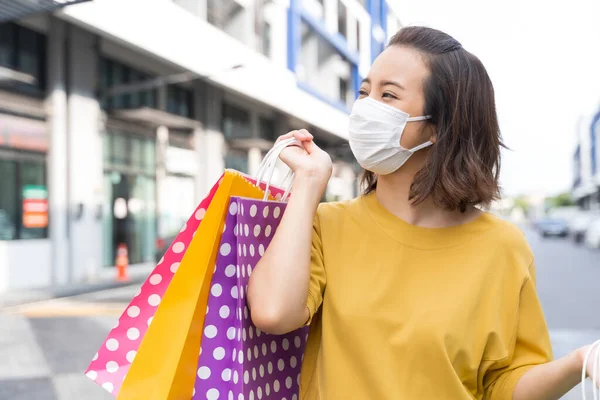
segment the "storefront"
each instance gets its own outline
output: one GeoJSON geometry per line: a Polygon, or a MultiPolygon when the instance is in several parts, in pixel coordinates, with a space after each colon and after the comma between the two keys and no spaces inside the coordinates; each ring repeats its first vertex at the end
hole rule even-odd
{"type": "Polygon", "coordinates": [[[128,131],[114,124],[109,123],[103,137],[104,145],[104,210],[103,214],[104,248],[104,266],[113,266],[117,247],[121,244],[126,244],[129,251],[129,263],[134,264],[153,262],[155,258],[154,250],[157,233],[156,202],[156,156],[155,151],[156,143],[151,130],[147,135],[140,134],[141,129],[128,131]]]}
{"type": "Polygon", "coordinates": [[[48,193],[46,183],[46,155],[48,143],[45,123],[42,121],[0,114],[0,177],[0,240],[42,239],[47,237],[48,215],[48,193]]]}

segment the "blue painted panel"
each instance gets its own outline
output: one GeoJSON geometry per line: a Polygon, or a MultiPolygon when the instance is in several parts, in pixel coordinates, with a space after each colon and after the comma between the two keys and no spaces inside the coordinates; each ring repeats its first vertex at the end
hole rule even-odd
{"type": "Polygon", "coordinates": [[[323,22],[315,18],[311,15],[306,10],[302,10],[301,13],[302,20],[306,23],[320,36],[333,46],[342,56],[355,65],[359,63],[359,56],[356,52],[349,49],[346,39],[339,33],[334,34],[328,31],[324,25],[323,22]]]}
{"type": "Polygon", "coordinates": [[[385,33],[385,39],[383,45],[384,50],[389,40],[388,33],[388,20],[387,22],[388,8],[387,1],[385,0],[381,0],[381,14],[380,25],[385,33]]]}
{"type": "Polygon", "coordinates": [[[288,9],[287,52],[287,58],[288,68],[295,73],[297,63],[298,53],[300,49],[301,37],[301,31],[299,5],[299,0],[290,0],[290,4],[288,9]]]}
{"type": "Polygon", "coordinates": [[[597,142],[600,138],[596,136],[597,130],[600,130],[600,110],[594,117],[590,126],[591,150],[591,168],[592,176],[595,176],[597,172],[597,142]]]}
{"type": "Polygon", "coordinates": [[[362,80],[359,73],[358,66],[354,65],[352,69],[351,80],[352,78],[352,86],[353,94],[356,98],[360,89],[361,84],[362,80]]]}

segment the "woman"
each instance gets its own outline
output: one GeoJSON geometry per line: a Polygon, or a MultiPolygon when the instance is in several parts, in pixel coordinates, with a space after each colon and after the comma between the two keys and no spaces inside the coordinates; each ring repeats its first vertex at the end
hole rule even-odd
{"type": "Polygon", "coordinates": [[[535,288],[535,267],[532,253],[518,228],[476,208],[497,199],[501,143],[492,84],[481,62],[451,37],[439,31],[422,27],[404,28],[393,37],[388,48],[376,59],[350,115],[349,138],[354,155],[365,171],[366,194],[350,202],[318,205],[333,169],[329,156],[315,145],[306,130],[290,132],[282,138],[296,137],[304,146],[286,149],[281,159],[295,171],[294,192],[275,237],[250,279],[248,298],[255,325],[266,332],[281,334],[310,323],[311,329],[302,372],[301,395],[303,399],[454,399],[529,400],[557,399],[579,382],[585,348],[553,362],[549,334],[535,288]]]}

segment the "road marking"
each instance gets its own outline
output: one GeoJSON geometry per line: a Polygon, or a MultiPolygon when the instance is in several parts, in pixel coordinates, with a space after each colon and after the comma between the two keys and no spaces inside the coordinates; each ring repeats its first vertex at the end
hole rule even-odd
{"type": "Polygon", "coordinates": [[[118,292],[130,293],[134,289],[139,288],[138,284],[132,285],[124,286],[79,294],[72,296],[50,299],[7,307],[0,309],[1,313],[22,315],[34,318],[68,316],[76,317],[87,316],[120,316],[129,303],[93,301],[88,298],[93,295],[103,297],[110,297],[110,293],[120,293],[118,292]]]}
{"type": "Polygon", "coordinates": [[[66,299],[56,299],[48,301],[13,307],[5,313],[21,315],[31,318],[64,317],[101,316],[120,316],[128,305],[125,303],[95,302],[85,301],[85,302],[66,299]]]}

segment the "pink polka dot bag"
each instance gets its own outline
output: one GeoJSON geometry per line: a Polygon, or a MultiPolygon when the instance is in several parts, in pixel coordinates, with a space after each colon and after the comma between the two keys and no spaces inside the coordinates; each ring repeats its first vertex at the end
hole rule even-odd
{"type": "Polygon", "coordinates": [[[131,301],[119,319],[116,326],[112,329],[94,357],[86,372],[86,376],[101,386],[110,393],[116,397],[143,338],[164,295],[185,253],[186,248],[190,243],[203,218],[205,213],[219,186],[220,179],[213,187],[205,199],[198,206],[148,278],[143,284],[137,294],[131,301]]]}

